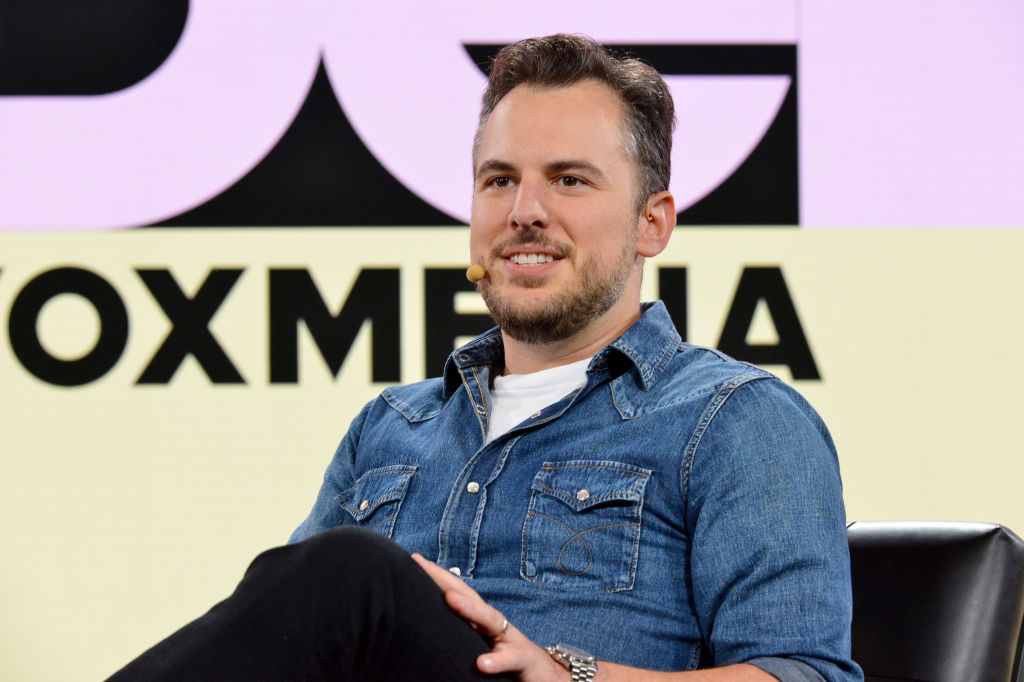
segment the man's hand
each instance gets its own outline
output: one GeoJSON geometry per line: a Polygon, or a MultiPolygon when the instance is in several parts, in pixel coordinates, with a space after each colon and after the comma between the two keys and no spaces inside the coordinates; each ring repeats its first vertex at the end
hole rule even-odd
{"type": "Polygon", "coordinates": [[[569,677],[568,671],[552,659],[545,650],[535,644],[505,619],[500,612],[486,603],[477,592],[459,578],[418,554],[412,554],[413,558],[444,592],[447,604],[458,615],[464,619],[487,640],[491,643],[492,652],[478,657],[477,664],[479,671],[489,674],[511,673],[524,682],[566,682],[569,677]]]}
{"type": "MultiPolygon", "coordinates": [[[[570,677],[568,671],[559,664],[542,648],[535,644],[505,619],[501,613],[486,603],[481,596],[461,579],[415,552],[412,557],[443,591],[448,606],[491,643],[492,652],[478,657],[477,662],[478,669],[486,674],[511,673],[523,682],[566,682],[570,677]]],[[[649,682],[701,681],[712,682],[776,682],[776,678],[751,665],[741,664],[714,669],[685,672],[658,672],[600,661],[596,681],[649,682]]]]}

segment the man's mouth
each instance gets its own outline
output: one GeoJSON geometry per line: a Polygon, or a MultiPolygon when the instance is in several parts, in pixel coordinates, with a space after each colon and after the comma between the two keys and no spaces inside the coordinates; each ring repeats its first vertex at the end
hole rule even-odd
{"type": "Polygon", "coordinates": [[[509,260],[518,265],[524,266],[539,265],[554,261],[554,257],[548,254],[532,253],[514,253],[508,257],[509,260]]]}

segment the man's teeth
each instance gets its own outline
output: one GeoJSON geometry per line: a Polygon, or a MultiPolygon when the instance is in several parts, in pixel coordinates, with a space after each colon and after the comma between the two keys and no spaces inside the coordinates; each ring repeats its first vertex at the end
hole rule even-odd
{"type": "Polygon", "coordinates": [[[510,257],[511,261],[519,265],[536,265],[551,262],[554,260],[553,256],[545,254],[531,253],[527,254],[515,254],[510,257]]]}

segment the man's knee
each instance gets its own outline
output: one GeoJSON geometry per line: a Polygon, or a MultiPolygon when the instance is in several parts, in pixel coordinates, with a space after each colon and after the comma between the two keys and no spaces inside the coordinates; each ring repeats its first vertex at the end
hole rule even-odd
{"type": "Polygon", "coordinates": [[[306,560],[316,563],[323,562],[341,569],[356,565],[385,566],[396,563],[403,564],[411,561],[407,552],[388,538],[374,531],[356,526],[340,526],[307,538],[296,545],[302,553],[307,555],[306,560]]]}
{"type": "Polygon", "coordinates": [[[250,572],[270,570],[283,579],[287,577],[304,583],[310,588],[321,586],[335,590],[346,584],[363,589],[393,581],[397,577],[412,571],[421,572],[404,549],[379,533],[356,526],[342,526],[315,535],[295,544],[269,550],[256,558],[250,568],[250,572]]]}

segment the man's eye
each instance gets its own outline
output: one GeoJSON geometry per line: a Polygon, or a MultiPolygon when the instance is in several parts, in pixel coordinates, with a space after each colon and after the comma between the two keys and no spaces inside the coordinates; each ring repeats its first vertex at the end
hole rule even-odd
{"type": "Polygon", "coordinates": [[[502,188],[508,187],[512,180],[507,176],[498,176],[490,180],[488,184],[495,187],[502,188]]]}
{"type": "Polygon", "coordinates": [[[560,176],[558,179],[559,184],[560,184],[564,187],[576,187],[582,184],[581,180],[574,176],[560,176]]]}

